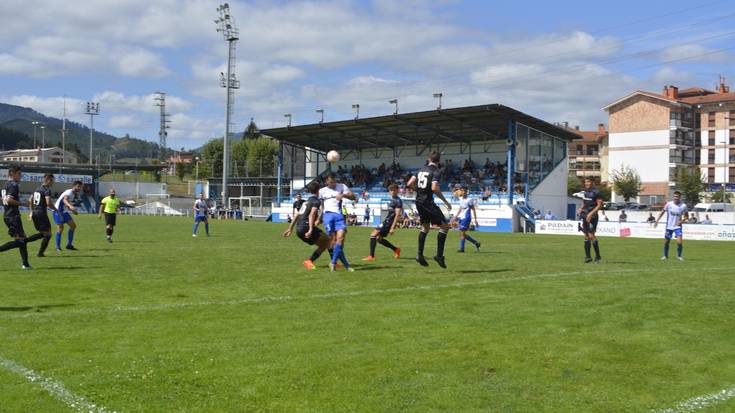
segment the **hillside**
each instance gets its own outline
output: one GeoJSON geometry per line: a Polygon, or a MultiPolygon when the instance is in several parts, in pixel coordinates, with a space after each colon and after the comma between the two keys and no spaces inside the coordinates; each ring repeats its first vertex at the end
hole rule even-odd
{"type": "MultiPolygon", "coordinates": [[[[0,128],[11,130],[30,137],[29,140],[22,139],[21,136],[11,139],[2,139],[0,145],[6,149],[28,148],[32,147],[33,128],[32,121],[37,121],[45,125],[45,136],[46,146],[60,145],[61,138],[62,120],[57,118],[48,117],[30,108],[0,103],[0,128]]],[[[117,158],[128,157],[149,157],[158,155],[158,144],[127,136],[120,138],[95,130],[95,152],[100,149],[103,153],[112,151],[117,158]]],[[[87,155],[89,140],[89,128],[84,125],[67,120],[66,146],[70,151],[80,147],[83,155],[87,155]]],[[[41,143],[41,131],[37,129],[37,141],[41,143]]]]}

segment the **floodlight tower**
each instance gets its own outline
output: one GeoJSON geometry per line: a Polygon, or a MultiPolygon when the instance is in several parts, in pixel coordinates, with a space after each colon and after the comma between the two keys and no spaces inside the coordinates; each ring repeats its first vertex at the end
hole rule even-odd
{"type": "Polygon", "coordinates": [[[93,163],[93,138],[94,124],[93,122],[94,116],[99,115],[99,102],[86,102],[86,109],[85,114],[90,115],[90,133],[89,156],[89,164],[92,165],[93,163]]]}
{"type": "Polygon", "coordinates": [[[220,83],[222,87],[226,89],[226,106],[225,133],[223,139],[223,164],[222,187],[222,201],[226,206],[227,202],[228,175],[229,173],[229,158],[230,154],[229,145],[231,118],[234,107],[234,90],[240,88],[240,82],[236,79],[235,70],[235,60],[236,44],[239,39],[239,33],[233,18],[230,13],[230,9],[228,3],[224,3],[217,8],[218,16],[215,22],[219,26],[217,31],[222,33],[224,40],[229,44],[228,57],[227,73],[220,73],[220,83]]]}
{"type": "Polygon", "coordinates": [[[170,115],[166,111],[166,105],[165,100],[166,94],[163,92],[155,92],[158,96],[154,99],[158,102],[154,105],[160,108],[159,142],[159,159],[164,160],[167,146],[166,140],[167,136],[167,130],[170,126],[167,124],[171,121],[168,119],[170,115]]]}
{"type": "Polygon", "coordinates": [[[41,123],[37,121],[32,121],[31,124],[32,124],[34,128],[33,139],[33,149],[36,149],[37,147],[37,137],[36,139],[37,133],[37,126],[41,123]]]}

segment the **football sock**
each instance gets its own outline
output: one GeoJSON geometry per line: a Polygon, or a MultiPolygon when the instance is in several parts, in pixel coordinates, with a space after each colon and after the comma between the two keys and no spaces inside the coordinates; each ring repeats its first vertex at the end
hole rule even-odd
{"type": "Polygon", "coordinates": [[[56,248],[59,249],[61,249],[61,243],[62,233],[60,232],[56,232],[55,237],[56,248]]]}
{"type": "Polygon", "coordinates": [[[342,245],[338,244],[335,244],[333,250],[331,262],[333,265],[337,263],[337,261],[340,257],[340,256],[342,249],[342,245]]]}
{"type": "Polygon", "coordinates": [[[682,256],[683,249],[683,245],[681,244],[677,244],[677,256],[680,257],[682,256]]]}
{"type": "Polygon", "coordinates": [[[196,234],[198,230],[199,223],[197,221],[193,226],[193,234],[196,234]]]}
{"type": "Polygon", "coordinates": [[[460,248],[459,248],[462,252],[465,248],[465,238],[460,238],[460,248]]]}
{"type": "Polygon", "coordinates": [[[109,237],[113,236],[112,235],[112,229],[108,228],[106,230],[106,235],[109,237]]]}
{"type": "Polygon", "coordinates": [[[669,242],[665,242],[664,247],[664,257],[668,257],[669,253],[669,242]]]}
{"type": "Polygon", "coordinates": [[[592,245],[594,249],[596,258],[600,259],[600,254],[599,245],[597,240],[592,241],[592,245]]]}
{"type": "Polygon", "coordinates": [[[591,258],[591,241],[589,240],[585,240],[584,243],[585,257],[587,258],[591,258]]]}
{"type": "Polygon", "coordinates": [[[343,250],[340,250],[339,257],[340,260],[346,268],[350,268],[350,266],[347,260],[343,250]]]}
{"type": "Polygon", "coordinates": [[[43,238],[44,236],[44,235],[40,233],[36,233],[27,238],[26,239],[26,243],[33,242],[43,238]]]}
{"type": "Polygon", "coordinates": [[[67,240],[68,240],[67,246],[72,246],[73,244],[74,234],[75,230],[71,229],[68,232],[67,236],[67,240]]]}
{"type": "Polygon", "coordinates": [[[321,255],[323,251],[319,249],[316,249],[312,254],[309,259],[309,260],[313,262],[317,260],[321,255]]]}
{"type": "Polygon", "coordinates": [[[397,248],[389,241],[385,239],[380,239],[379,243],[387,248],[392,249],[390,250],[395,251],[397,248]]]}
{"type": "Polygon", "coordinates": [[[330,262],[333,256],[334,251],[333,248],[329,248],[328,251],[330,258],[330,262]]]}
{"type": "Polygon", "coordinates": [[[48,246],[51,237],[49,233],[49,235],[45,235],[42,240],[41,243],[39,250],[39,254],[43,255],[48,246]]]}
{"type": "Polygon", "coordinates": [[[22,244],[18,247],[19,249],[20,254],[24,266],[30,266],[28,260],[27,244],[23,241],[18,241],[22,244]]]}
{"type": "Polygon", "coordinates": [[[375,252],[377,241],[376,237],[370,237],[370,256],[374,257],[375,256],[375,252]]]}
{"type": "Polygon", "coordinates": [[[465,234],[465,239],[470,242],[474,245],[477,245],[477,241],[468,234],[465,234]]]}
{"type": "Polygon", "coordinates": [[[424,255],[424,251],[425,241],[427,236],[427,232],[420,231],[418,239],[418,256],[422,256],[424,255]]]}
{"type": "Polygon", "coordinates": [[[440,230],[437,236],[437,256],[442,257],[444,256],[444,249],[445,243],[447,236],[447,232],[444,231],[446,230],[440,230]]]}
{"type": "Polygon", "coordinates": [[[205,222],[205,231],[206,235],[209,235],[209,224],[205,222]]]}
{"type": "Polygon", "coordinates": [[[6,243],[2,245],[0,245],[0,252],[6,251],[12,249],[20,247],[22,243],[22,241],[14,240],[6,243]]]}

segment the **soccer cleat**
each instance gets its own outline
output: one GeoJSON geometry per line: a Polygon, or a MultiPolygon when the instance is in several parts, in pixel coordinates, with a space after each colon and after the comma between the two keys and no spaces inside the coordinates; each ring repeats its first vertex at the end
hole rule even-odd
{"type": "Polygon", "coordinates": [[[63,251],[59,248],[56,248],[55,250],[57,254],[59,254],[63,251]]]}
{"type": "Polygon", "coordinates": [[[192,237],[197,237],[197,235],[196,234],[192,234],[192,237]]]}
{"type": "Polygon", "coordinates": [[[362,261],[374,261],[375,259],[375,257],[373,256],[367,256],[363,258],[362,257],[362,261]]]}
{"type": "Polygon", "coordinates": [[[72,250],[76,251],[78,249],[76,248],[72,245],[67,245],[66,248],[68,250],[72,250]]]}
{"type": "Polygon", "coordinates": [[[664,261],[668,259],[668,257],[666,256],[662,256],[660,260],[664,261]]]}
{"type": "Polygon", "coordinates": [[[445,261],[445,258],[442,256],[434,256],[433,259],[438,263],[441,268],[447,268],[445,261]]]}
{"type": "Polygon", "coordinates": [[[429,265],[424,256],[417,256],[416,258],[416,262],[418,262],[421,266],[428,267],[429,265]]]}
{"type": "Polygon", "coordinates": [[[477,252],[480,252],[481,243],[479,242],[478,241],[476,245],[475,245],[477,252]]]}
{"type": "Polygon", "coordinates": [[[107,239],[108,243],[113,243],[113,241],[111,237],[108,237],[107,239]]]}
{"type": "Polygon", "coordinates": [[[594,261],[594,264],[600,264],[601,262],[601,257],[596,257],[594,261]]]}
{"type": "Polygon", "coordinates": [[[313,262],[309,259],[308,259],[303,262],[304,267],[305,267],[309,270],[315,270],[316,268],[316,267],[313,262]]]}
{"type": "Polygon", "coordinates": [[[401,254],[401,250],[400,248],[396,248],[394,251],[394,258],[396,259],[400,259],[401,254]]]}
{"type": "Polygon", "coordinates": [[[345,269],[349,272],[355,272],[355,269],[351,267],[349,267],[345,269]]]}
{"type": "Polygon", "coordinates": [[[678,256],[677,259],[677,260],[682,261],[684,261],[684,258],[682,256],[678,256]]]}
{"type": "Polygon", "coordinates": [[[46,256],[42,253],[38,253],[37,256],[38,258],[42,258],[46,256]]]}
{"type": "Polygon", "coordinates": [[[331,263],[329,265],[330,272],[334,272],[336,269],[336,265],[331,263]]]}
{"type": "Polygon", "coordinates": [[[466,252],[462,249],[459,249],[458,248],[457,253],[463,253],[466,252]]]}
{"type": "Polygon", "coordinates": [[[21,268],[23,269],[21,270],[29,270],[33,268],[29,265],[27,265],[23,264],[21,268]]]}
{"type": "Polygon", "coordinates": [[[590,263],[593,261],[591,257],[586,257],[588,258],[585,258],[584,262],[585,264],[590,263]]]}

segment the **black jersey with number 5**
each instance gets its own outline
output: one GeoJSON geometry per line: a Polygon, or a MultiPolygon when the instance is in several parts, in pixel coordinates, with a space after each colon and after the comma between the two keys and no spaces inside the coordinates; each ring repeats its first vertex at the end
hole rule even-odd
{"type": "Polygon", "coordinates": [[[34,192],[32,196],[32,211],[33,215],[43,215],[47,214],[47,210],[48,206],[46,201],[46,197],[51,197],[51,189],[41,185],[34,192]]]}
{"type": "Polygon", "coordinates": [[[423,167],[415,174],[416,180],[416,203],[434,203],[432,185],[433,182],[439,182],[440,178],[440,172],[438,167],[432,163],[423,167]]]}

